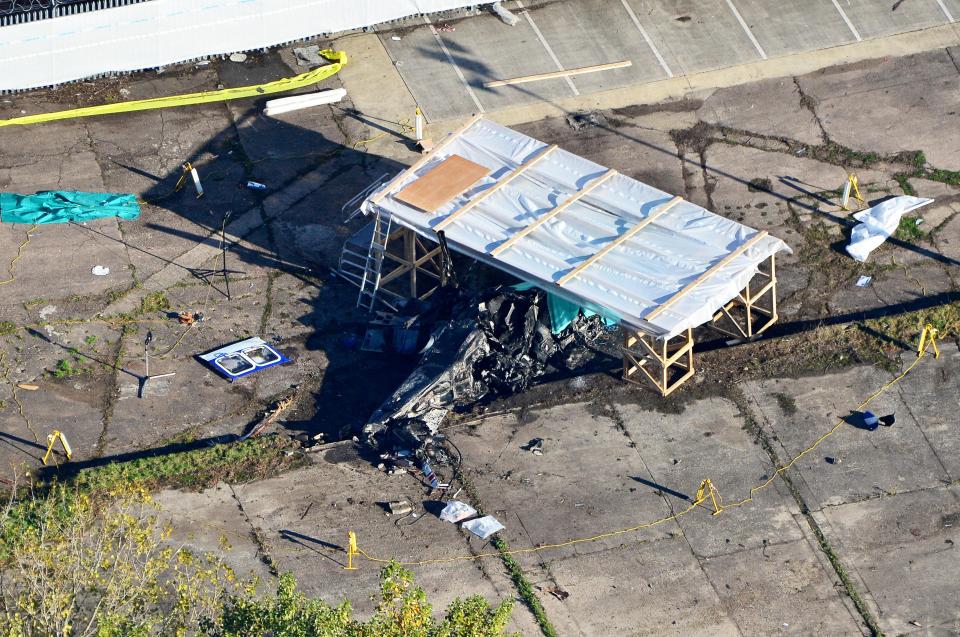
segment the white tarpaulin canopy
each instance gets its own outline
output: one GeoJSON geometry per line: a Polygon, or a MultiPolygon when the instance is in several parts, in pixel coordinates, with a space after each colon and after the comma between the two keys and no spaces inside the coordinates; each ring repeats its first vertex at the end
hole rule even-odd
{"type": "Polygon", "coordinates": [[[783,241],[682,200],[668,209],[657,210],[675,197],[617,172],[558,213],[551,212],[592,181],[608,173],[609,169],[561,149],[551,150],[505,185],[496,185],[546,149],[547,144],[485,119],[478,119],[440,144],[421,166],[403,174],[367,198],[361,209],[367,214],[380,210],[398,223],[434,240],[440,223],[451,248],[506,271],[564,298],[618,317],[623,322],[655,337],[672,337],[708,321],[746,286],[762,262],[779,251],[791,251],[783,241]],[[395,195],[454,154],[488,168],[491,173],[430,214],[401,202],[395,195]],[[570,278],[574,270],[616,240],[618,244],[570,278]],[[510,239],[539,219],[541,224],[518,239],[510,239]],[[442,220],[469,205],[469,209],[447,223],[442,220]],[[643,226],[625,240],[621,237],[642,222],[643,226]],[[508,249],[490,254],[508,242],[508,249]]]}

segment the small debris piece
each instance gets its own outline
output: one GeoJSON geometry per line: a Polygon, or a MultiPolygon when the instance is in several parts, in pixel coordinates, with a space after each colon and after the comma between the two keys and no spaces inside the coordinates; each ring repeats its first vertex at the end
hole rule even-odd
{"type": "Polygon", "coordinates": [[[293,49],[293,53],[297,60],[298,66],[318,66],[324,63],[319,54],[320,47],[316,45],[312,45],[307,47],[295,48],[293,49]]]}
{"type": "Polygon", "coordinates": [[[467,521],[462,524],[463,528],[484,540],[488,539],[489,537],[505,528],[497,519],[490,515],[467,521]]]}
{"type": "Polygon", "coordinates": [[[872,277],[863,275],[859,277],[855,286],[863,288],[868,286],[872,280],[872,277]]]}
{"type": "Polygon", "coordinates": [[[388,506],[391,515],[407,515],[413,512],[412,504],[406,500],[401,500],[399,501],[392,501],[388,502],[388,506]]]}
{"type": "Polygon", "coordinates": [[[104,276],[109,274],[110,270],[107,266],[97,265],[92,268],[91,273],[96,276],[104,276]]]}
{"type": "Polygon", "coordinates": [[[265,191],[269,188],[264,184],[254,181],[247,181],[245,185],[248,189],[260,191],[265,191]]]}
{"type": "Polygon", "coordinates": [[[837,465],[841,464],[842,463],[842,459],[838,457],[826,457],[825,460],[828,464],[837,465]]]}
{"type": "Polygon", "coordinates": [[[529,451],[538,456],[543,455],[543,442],[544,442],[542,438],[534,438],[528,442],[526,446],[522,447],[526,450],[529,451]]]}
{"type": "Polygon", "coordinates": [[[396,41],[401,41],[401,37],[397,36],[393,36],[392,35],[391,40],[396,41]]]}
{"type": "Polygon", "coordinates": [[[513,13],[502,6],[502,2],[498,1],[492,4],[492,11],[507,25],[513,27],[519,22],[519,18],[513,13]]]}
{"type": "Polygon", "coordinates": [[[871,431],[877,429],[879,423],[879,419],[870,411],[863,412],[863,422],[866,428],[871,431]]]}
{"type": "Polygon", "coordinates": [[[453,32],[457,29],[451,25],[447,23],[440,23],[436,25],[436,30],[439,32],[453,32]]]}
{"type": "Polygon", "coordinates": [[[241,53],[234,53],[229,56],[229,61],[237,63],[241,63],[245,62],[248,58],[247,54],[241,53]]]}
{"type": "Polygon", "coordinates": [[[879,419],[880,424],[887,427],[891,427],[895,422],[895,414],[889,414],[881,417],[879,419]]]}
{"type": "Polygon", "coordinates": [[[37,385],[27,384],[22,383],[17,385],[18,388],[29,391],[36,391],[40,388],[37,385]]]}
{"type": "Polygon", "coordinates": [[[448,502],[439,515],[440,519],[447,522],[454,523],[460,522],[471,518],[477,514],[476,509],[469,505],[459,501],[453,500],[448,502]]]}
{"type": "Polygon", "coordinates": [[[196,313],[188,311],[184,311],[177,315],[178,321],[181,324],[188,325],[192,325],[193,323],[202,321],[204,319],[204,315],[198,312],[196,313]]]}
{"type": "Polygon", "coordinates": [[[560,601],[565,601],[569,596],[569,592],[566,591],[558,586],[552,586],[545,589],[545,593],[546,592],[552,595],[560,601]]]}
{"type": "Polygon", "coordinates": [[[923,626],[920,622],[913,620],[912,620],[908,622],[908,623],[916,627],[923,627],[923,626]]]}

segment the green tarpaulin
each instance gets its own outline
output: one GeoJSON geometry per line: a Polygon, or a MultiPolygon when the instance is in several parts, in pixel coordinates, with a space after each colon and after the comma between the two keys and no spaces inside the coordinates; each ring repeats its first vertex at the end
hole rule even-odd
{"type": "MultiPolygon", "coordinates": [[[[606,325],[616,325],[619,321],[607,311],[596,311],[588,307],[576,304],[551,293],[547,292],[547,304],[550,317],[551,331],[555,334],[560,333],[573,322],[582,310],[585,317],[590,317],[596,314],[600,314],[606,325]]],[[[524,291],[536,287],[534,284],[525,282],[512,286],[519,291],[524,291]]]]}
{"type": "Polygon", "coordinates": [[[140,216],[140,207],[136,196],[132,194],[100,193],[69,191],[45,191],[30,195],[21,195],[9,193],[0,193],[0,221],[7,223],[39,224],[64,223],[71,221],[82,222],[109,217],[118,217],[122,219],[133,220],[140,216]]]}

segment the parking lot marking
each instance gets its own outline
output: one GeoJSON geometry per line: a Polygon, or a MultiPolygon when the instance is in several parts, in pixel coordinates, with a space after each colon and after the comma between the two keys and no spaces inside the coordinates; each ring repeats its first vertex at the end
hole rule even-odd
{"type": "Polygon", "coordinates": [[[767,59],[767,55],[759,43],[749,27],[731,0],[726,0],[726,3],[737,20],[761,57],[763,59],[767,59]]]}
{"type": "Polygon", "coordinates": [[[672,78],[674,75],[664,59],[654,44],[643,26],[626,0],[621,0],[622,4],[636,27],[655,56],[668,78],[672,78]]]}
{"type": "MultiPolygon", "coordinates": [[[[535,23],[527,10],[525,10],[522,2],[518,0],[516,4],[518,8],[523,9],[522,13],[537,36],[543,46],[557,67],[561,71],[566,70],[563,66],[545,38],[535,23]]],[[[565,80],[575,96],[579,96],[580,93],[570,77],[564,77],[565,80]]]]}
{"type": "Polygon", "coordinates": [[[939,6],[946,17],[951,24],[955,21],[953,16],[943,2],[943,0],[936,0],[939,6]]]}
{"type": "Polygon", "coordinates": [[[456,63],[448,49],[437,31],[428,16],[424,15],[423,19],[429,27],[434,37],[456,73],[477,108],[479,113],[485,113],[485,110],[474,92],[467,81],[460,68],[456,63]]]}
{"type": "Polygon", "coordinates": [[[854,36],[858,42],[862,41],[862,37],[854,26],[849,18],[843,10],[837,0],[832,0],[832,2],[851,32],[854,36]]]}

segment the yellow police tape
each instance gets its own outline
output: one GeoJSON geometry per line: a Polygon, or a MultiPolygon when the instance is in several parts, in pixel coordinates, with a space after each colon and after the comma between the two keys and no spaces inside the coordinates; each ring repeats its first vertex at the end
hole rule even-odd
{"type": "MultiPolygon", "coordinates": [[[[791,460],[777,468],[768,479],[751,489],[748,496],[741,500],[724,505],[719,499],[719,493],[709,478],[701,482],[696,498],[689,506],[673,514],[644,523],[583,538],[579,538],[552,544],[540,544],[533,547],[405,562],[397,561],[402,566],[418,566],[463,561],[471,561],[483,558],[532,553],[584,543],[592,542],[653,527],[683,517],[705,503],[709,499],[713,505],[712,515],[716,515],[726,510],[742,506],[752,501],[755,493],[771,485],[777,476],[781,475],[803,457],[814,450],[825,440],[840,430],[846,421],[841,418],[834,426],[791,460]]],[[[926,354],[928,348],[933,349],[937,359],[940,355],[935,343],[937,330],[928,324],[922,332],[916,359],[900,374],[885,384],[860,404],[857,409],[861,410],[882,394],[898,383],[917,366],[926,354]]],[[[376,563],[388,563],[395,560],[372,556],[357,546],[355,534],[351,530],[348,557],[359,556],[376,563]]]]}
{"type": "Polygon", "coordinates": [[[67,119],[183,106],[224,101],[279,93],[304,87],[321,81],[339,72],[349,59],[344,51],[323,50],[318,53],[333,63],[293,77],[285,78],[264,84],[132,101],[115,103],[19,117],[4,120],[0,120],[0,127],[16,125],[27,125],[67,119]]]}

